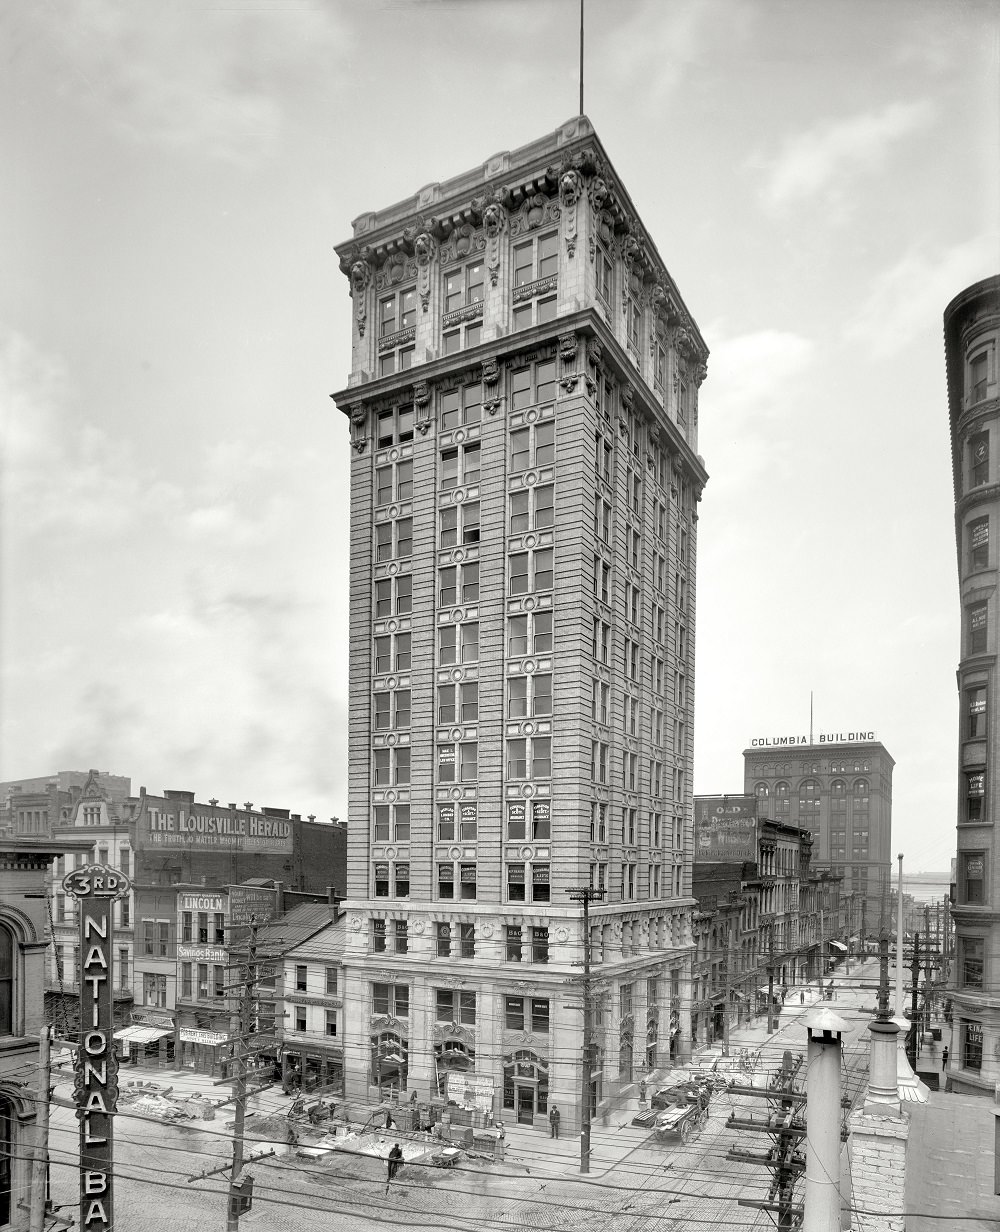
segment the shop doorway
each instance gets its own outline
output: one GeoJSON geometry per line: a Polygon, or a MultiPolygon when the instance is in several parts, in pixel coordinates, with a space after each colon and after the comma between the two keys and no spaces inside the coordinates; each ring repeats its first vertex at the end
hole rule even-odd
{"type": "Polygon", "coordinates": [[[533,1124],[535,1105],[535,1088],[531,1086],[524,1086],[517,1083],[517,1123],[522,1124],[533,1124]]]}
{"type": "Polygon", "coordinates": [[[516,1117],[517,1123],[531,1125],[535,1117],[548,1115],[548,1064],[531,1051],[522,1050],[507,1059],[504,1068],[504,1092],[503,1103],[504,1109],[516,1117]]]}

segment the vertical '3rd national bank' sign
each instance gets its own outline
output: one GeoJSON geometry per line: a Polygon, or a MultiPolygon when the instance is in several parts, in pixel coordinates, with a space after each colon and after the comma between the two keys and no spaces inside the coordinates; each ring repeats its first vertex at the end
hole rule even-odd
{"type": "Polygon", "coordinates": [[[117,1104],[117,1061],[113,1047],[113,903],[132,889],[128,876],[106,865],[87,865],[68,874],[63,881],[63,889],[78,901],[80,922],[79,953],[80,1042],[74,1062],[76,1115],[80,1122],[80,1227],[86,1232],[111,1232],[113,1225],[113,1119],[117,1104]]]}

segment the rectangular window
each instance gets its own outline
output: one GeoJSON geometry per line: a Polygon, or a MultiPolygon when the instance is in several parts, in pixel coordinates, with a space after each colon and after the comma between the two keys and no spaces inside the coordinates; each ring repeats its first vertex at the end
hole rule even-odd
{"type": "Polygon", "coordinates": [[[982,1067],[983,1047],[983,1023],[962,1019],[960,1038],[962,1049],[962,1061],[964,1068],[979,1073],[982,1067]]]}
{"type": "Polygon", "coordinates": [[[380,507],[391,503],[411,500],[413,493],[413,460],[407,459],[376,468],[375,477],[375,507],[380,507]]]}
{"type": "Polygon", "coordinates": [[[558,274],[558,234],[554,231],[536,236],[532,239],[514,246],[514,288],[524,287],[534,282],[558,274]]]}
{"type": "Polygon", "coordinates": [[[213,967],[213,997],[216,999],[225,999],[225,968],[219,964],[213,967]]]}
{"type": "Polygon", "coordinates": [[[505,925],[505,954],[507,962],[521,962],[523,958],[523,930],[521,924],[505,925]]]}
{"type": "Polygon", "coordinates": [[[480,463],[481,451],[479,441],[443,450],[441,454],[440,487],[447,490],[461,486],[466,487],[478,484],[480,480],[480,463]]]}
{"type": "Polygon", "coordinates": [[[976,434],[971,437],[969,442],[970,456],[970,469],[971,487],[981,486],[989,482],[990,462],[990,454],[989,433],[985,431],[976,434]]]}
{"type": "Polygon", "coordinates": [[[512,493],[509,498],[510,508],[509,533],[512,535],[521,534],[533,529],[544,529],[552,526],[554,521],[554,486],[549,484],[512,493]]]}
{"type": "Polygon", "coordinates": [[[159,957],[167,957],[169,950],[169,925],[163,921],[158,924],[158,942],[157,953],[159,957]]]}
{"type": "Polygon", "coordinates": [[[981,771],[965,773],[966,795],[966,820],[970,822],[982,821],[985,817],[985,773],[981,771]]]}
{"type": "Polygon", "coordinates": [[[478,746],[475,741],[441,744],[437,745],[437,758],[438,772],[437,779],[438,783],[459,782],[475,782],[478,777],[478,746]]]}
{"type": "Polygon", "coordinates": [[[200,912],[197,917],[198,925],[198,944],[207,944],[209,939],[208,930],[208,914],[204,912],[200,912]]]}
{"type": "Polygon", "coordinates": [[[602,244],[598,243],[596,247],[595,272],[595,290],[598,298],[609,308],[613,301],[613,284],[614,264],[609,254],[602,244]]]}
{"type": "Polygon", "coordinates": [[[470,959],[475,957],[475,925],[472,923],[462,923],[459,925],[460,947],[460,956],[465,959],[470,959]]]}
{"type": "Polygon", "coordinates": [[[406,443],[413,440],[414,428],[414,413],[412,405],[404,405],[378,413],[376,427],[376,447],[380,449],[396,444],[406,443]]]}
{"type": "Polygon", "coordinates": [[[446,958],[451,956],[451,925],[445,922],[439,922],[436,926],[436,944],[437,956],[446,958]]]}
{"type": "Polygon", "coordinates": [[[986,686],[975,686],[966,690],[967,725],[966,733],[967,739],[983,739],[986,735],[986,686]]]}
{"type": "Polygon", "coordinates": [[[458,683],[438,686],[438,722],[442,724],[473,723],[478,720],[478,681],[458,683]]]}
{"type": "Polygon", "coordinates": [[[393,934],[394,952],[398,955],[406,954],[408,951],[408,924],[406,920],[397,920],[393,920],[393,934]]]}
{"type": "Polygon", "coordinates": [[[989,519],[987,515],[971,521],[967,527],[968,565],[970,572],[989,568],[989,519]]]}
{"type": "Polygon", "coordinates": [[[438,603],[440,607],[450,608],[459,603],[465,604],[479,602],[479,561],[469,561],[462,564],[443,567],[439,570],[438,585],[438,603]]]}
{"type": "Polygon", "coordinates": [[[476,897],[476,864],[460,864],[459,869],[459,875],[460,895],[461,899],[474,901],[476,897]]]}
{"type": "Polygon", "coordinates": [[[971,398],[971,403],[975,404],[985,399],[987,395],[988,379],[988,352],[983,351],[969,358],[969,379],[971,398]]]}
{"type": "Polygon", "coordinates": [[[482,303],[485,285],[484,262],[480,259],[465,266],[448,271],[444,276],[444,312],[449,313],[464,307],[482,303]]]}
{"type": "Polygon", "coordinates": [[[454,898],[454,884],[455,878],[454,867],[453,863],[438,863],[438,898],[445,900],[450,900],[454,898]]]}
{"type": "Polygon", "coordinates": [[[193,939],[193,915],[191,911],[182,912],[182,943],[192,943],[193,939]]]}
{"type": "Polygon", "coordinates": [[[442,508],[439,513],[440,535],[439,546],[443,549],[474,544],[480,542],[480,506],[478,500],[442,508]]]}
{"type": "Polygon", "coordinates": [[[547,926],[531,927],[531,959],[533,963],[547,963],[548,959],[549,931],[547,926]]]}
{"type": "Polygon", "coordinates": [[[400,1018],[408,1018],[409,1006],[409,986],[385,983],[372,982],[372,1013],[377,1016],[392,1016],[400,1018]]]}
{"type": "Polygon", "coordinates": [[[193,995],[193,964],[189,962],[183,962],[181,965],[181,996],[186,999],[191,999],[193,995]]]}
{"type": "Polygon", "coordinates": [[[508,657],[517,658],[530,654],[538,655],[551,653],[553,646],[553,624],[552,613],[537,611],[529,615],[512,616],[508,618],[508,657]]]}
{"type": "Polygon", "coordinates": [[[303,1033],[307,1031],[307,1009],[303,1006],[295,1006],[295,1030],[303,1033]]]}
{"type": "Polygon", "coordinates": [[[985,905],[985,877],[986,855],[985,851],[959,852],[959,872],[960,876],[959,893],[959,902],[968,905],[985,905]]]}
{"type": "Polygon", "coordinates": [[[510,434],[510,470],[516,472],[551,466],[554,462],[555,436],[555,422],[551,418],[535,424],[513,430],[510,434]]]}
{"type": "Polygon", "coordinates": [[[203,1000],[208,999],[209,988],[208,983],[208,964],[197,964],[198,991],[198,998],[203,1000]]]}
{"type": "Polygon", "coordinates": [[[327,1038],[337,1038],[337,1011],[328,1009],[325,1012],[325,1034],[327,1038]]]}
{"type": "Polygon", "coordinates": [[[442,431],[449,431],[460,426],[481,422],[482,386],[479,382],[459,387],[442,393],[440,397],[440,419],[442,431]]]}
{"type": "Polygon", "coordinates": [[[512,1031],[523,1031],[525,1027],[525,1015],[524,1011],[525,999],[521,997],[505,997],[505,1029],[512,1031]]]}
{"type": "Polygon", "coordinates": [[[393,672],[409,671],[411,666],[411,636],[408,632],[376,636],[374,640],[375,646],[374,663],[375,675],[381,675],[393,672]]]}
{"type": "Polygon", "coordinates": [[[468,623],[459,625],[453,624],[439,626],[439,665],[479,662],[479,623],[468,623]]]}
{"type": "Polygon", "coordinates": [[[371,922],[371,933],[372,951],[376,953],[385,953],[387,950],[386,921],[383,919],[373,919],[371,922]]]}
{"type": "Polygon", "coordinates": [[[959,939],[960,951],[960,966],[961,986],[969,989],[984,990],[984,975],[985,943],[983,938],[963,937],[959,939]]]}
{"type": "Polygon", "coordinates": [[[507,893],[508,901],[515,902],[526,902],[525,864],[521,863],[507,864],[507,893]]]}

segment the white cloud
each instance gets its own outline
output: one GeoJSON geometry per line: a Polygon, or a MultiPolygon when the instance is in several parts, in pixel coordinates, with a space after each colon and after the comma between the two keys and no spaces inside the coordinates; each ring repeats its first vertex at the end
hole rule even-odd
{"type": "Polygon", "coordinates": [[[253,163],[275,146],[282,128],[282,98],[300,87],[304,79],[333,70],[352,44],[346,28],[331,5],[306,3],[287,6],[154,4],[117,0],[89,0],[67,6],[33,5],[24,13],[48,46],[58,48],[66,64],[61,86],[101,114],[104,121],[136,142],[191,150],[231,162],[253,163]]]}
{"type": "Polygon", "coordinates": [[[928,251],[921,245],[912,246],[891,267],[875,277],[866,300],[859,306],[846,331],[847,339],[865,345],[875,357],[884,358],[896,354],[915,340],[925,345],[928,328],[939,336],[944,306],[965,287],[995,273],[1000,263],[1000,245],[995,234],[979,236],[949,248],[928,251]]]}
{"type": "Polygon", "coordinates": [[[810,339],[788,331],[767,329],[716,340],[711,327],[705,332],[710,344],[709,381],[702,399],[715,418],[721,417],[727,421],[751,415],[758,417],[774,417],[782,412],[789,381],[798,376],[815,355],[815,345],[810,339]]]}
{"type": "Polygon", "coordinates": [[[928,100],[921,100],[911,103],[891,103],[876,111],[870,111],[849,118],[828,121],[787,138],[781,151],[773,158],[759,160],[768,174],[761,193],[764,203],[769,210],[780,211],[802,199],[811,197],[826,190],[836,190],[847,176],[877,168],[893,144],[928,126],[935,116],[935,108],[928,100]]]}

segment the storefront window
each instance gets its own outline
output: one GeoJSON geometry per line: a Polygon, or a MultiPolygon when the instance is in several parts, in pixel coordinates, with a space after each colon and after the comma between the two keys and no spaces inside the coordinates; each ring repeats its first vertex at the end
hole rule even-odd
{"type": "Polygon", "coordinates": [[[535,1115],[547,1114],[548,1088],[548,1064],[530,1050],[519,1050],[505,1060],[503,1103],[504,1109],[514,1114],[518,1123],[531,1124],[535,1115]]]}
{"type": "Polygon", "coordinates": [[[977,1072],[982,1069],[983,1037],[983,1027],[981,1023],[968,1021],[963,1021],[962,1025],[963,1061],[964,1068],[977,1072]]]}

